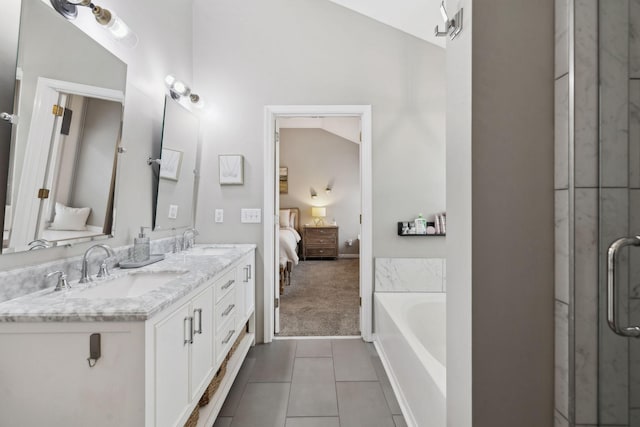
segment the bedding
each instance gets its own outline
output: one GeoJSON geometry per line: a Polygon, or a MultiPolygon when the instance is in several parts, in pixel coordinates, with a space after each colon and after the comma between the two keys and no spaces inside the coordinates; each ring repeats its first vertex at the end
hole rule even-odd
{"type": "Polygon", "coordinates": [[[287,260],[293,262],[294,266],[298,264],[299,258],[297,252],[297,245],[301,238],[298,232],[294,228],[290,227],[281,227],[279,231],[279,242],[280,252],[279,256],[280,260],[286,259],[287,260]]]}

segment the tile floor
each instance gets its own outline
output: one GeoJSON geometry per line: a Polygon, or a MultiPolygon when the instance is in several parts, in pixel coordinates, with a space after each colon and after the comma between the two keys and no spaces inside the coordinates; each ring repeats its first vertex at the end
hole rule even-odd
{"type": "Polygon", "coordinates": [[[326,340],[310,340],[279,340],[267,345],[259,345],[251,349],[235,381],[213,427],[402,427],[407,426],[381,362],[373,346],[358,339],[326,340]]]}

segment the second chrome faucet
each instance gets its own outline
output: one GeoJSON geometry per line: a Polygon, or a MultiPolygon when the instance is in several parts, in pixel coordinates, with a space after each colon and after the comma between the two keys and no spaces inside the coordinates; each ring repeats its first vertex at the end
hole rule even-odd
{"type": "Polygon", "coordinates": [[[106,256],[100,264],[99,270],[96,277],[101,278],[108,277],[109,273],[106,262],[108,258],[115,256],[115,253],[111,247],[105,244],[97,244],[88,248],[83,257],[82,264],[81,277],[78,283],[87,283],[92,281],[89,272],[88,263],[88,259],[91,253],[96,249],[100,249],[105,250],[106,256]]]}

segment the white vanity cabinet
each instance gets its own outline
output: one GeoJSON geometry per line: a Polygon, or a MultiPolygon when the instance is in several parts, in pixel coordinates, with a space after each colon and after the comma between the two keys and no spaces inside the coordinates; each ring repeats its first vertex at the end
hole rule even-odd
{"type": "Polygon", "coordinates": [[[244,327],[248,332],[227,364],[227,372],[218,390],[208,405],[200,409],[200,425],[212,425],[250,346],[254,343],[255,315],[252,307],[249,311],[246,298],[255,291],[248,288],[250,274],[245,274],[247,263],[253,263],[255,256],[253,250],[186,295],[145,321],[29,322],[0,322],[0,426],[8,425],[25,427],[47,425],[52,427],[75,425],[134,427],[182,427],[223,362],[244,327]],[[101,334],[101,356],[92,368],[88,365],[89,338],[92,333],[101,334]]]}

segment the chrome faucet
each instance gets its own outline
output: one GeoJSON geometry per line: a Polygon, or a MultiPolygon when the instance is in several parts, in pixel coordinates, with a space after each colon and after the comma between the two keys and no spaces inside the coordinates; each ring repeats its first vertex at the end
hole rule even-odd
{"type": "Polygon", "coordinates": [[[195,237],[200,234],[198,232],[195,228],[188,228],[188,229],[184,231],[183,236],[182,250],[186,250],[192,248],[195,242],[195,237]],[[187,240],[187,235],[191,233],[191,237],[187,240]]]}
{"type": "Polygon", "coordinates": [[[36,249],[40,249],[54,247],[54,243],[48,240],[44,239],[37,239],[28,243],[29,248],[28,250],[30,251],[36,249]]]}
{"type": "Polygon", "coordinates": [[[65,273],[62,271],[54,271],[56,272],[52,272],[45,275],[45,278],[48,278],[57,275],[58,277],[57,283],[55,289],[54,287],[54,291],[60,291],[64,289],[70,289],[70,286],[67,281],[67,277],[65,273]]]}
{"type": "Polygon", "coordinates": [[[87,249],[83,257],[82,264],[81,279],[80,277],[79,283],[87,283],[93,280],[90,277],[88,266],[88,258],[90,254],[94,249],[98,248],[102,249],[106,252],[107,256],[105,257],[100,265],[99,271],[96,277],[101,278],[108,277],[109,273],[106,262],[108,258],[115,256],[115,253],[111,247],[105,244],[95,244],[87,249]]]}

